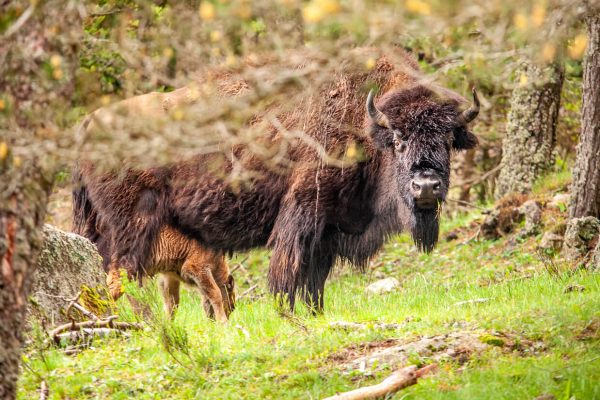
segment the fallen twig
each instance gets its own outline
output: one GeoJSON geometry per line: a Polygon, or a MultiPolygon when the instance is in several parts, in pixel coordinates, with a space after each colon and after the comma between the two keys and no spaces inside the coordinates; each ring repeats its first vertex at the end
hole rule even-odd
{"type": "Polygon", "coordinates": [[[329,323],[329,327],[333,329],[352,330],[366,330],[371,327],[376,330],[391,330],[400,329],[401,325],[394,323],[377,323],[370,326],[368,324],[340,321],[329,323]]]}
{"type": "Polygon", "coordinates": [[[101,319],[96,315],[78,303],[79,299],[82,295],[82,291],[79,291],[74,298],[68,298],[64,296],[54,295],[47,293],[43,294],[49,297],[56,298],[68,302],[68,306],[65,310],[65,314],[68,315],[71,308],[75,308],[83,315],[88,318],[95,320],[101,319]]]}
{"type": "Polygon", "coordinates": [[[478,299],[474,299],[463,301],[461,301],[454,303],[454,306],[458,306],[467,304],[482,303],[486,302],[490,300],[489,298],[476,298],[478,299]]]}
{"type": "Polygon", "coordinates": [[[32,1],[29,6],[19,17],[12,25],[8,27],[4,33],[4,38],[8,38],[17,32],[27,21],[33,14],[35,10],[37,3],[32,1]]]}
{"type": "Polygon", "coordinates": [[[100,318],[96,315],[85,308],[76,301],[72,301],[67,310],[67,314],[68,314],[68,310],[72,307],[76,309],[82,313],[85,316],[93,320],[100,320],[100,318]]]}
{"type": "Polygon", "coordinates": [[[465,245],[470,243],[470,242],[478,239],[481,233],[481,228],[479,227],[475,233],[471,237],[460,243],[460,245],[465,245]]]}
{"type": "Polygon", "coordinates": [[[55,337],[61,333],[68,331],[77,331],[86,328],[110,328],[119,330],[138,329],[142,328],[141,324],[134,323],[120,322],[114,321],[118,316],[114,315],[102,320],[78,322],[78,323],[73,322],[61,325],[56,328],[49,333],[50,337],[55,337]]]}
{"type": "Polygon", "coordinates": [[[241,268],[244,269],[243,264],[245,262],[248,260],[249,256],[246,256],[244,259],[239,262],[230,270],[230,274],[231,274],[241,268]]]}
{"type": "Polygon", "coordinates": [[[302,321],[299,317],[289,312],[284,310],[280,310],[279,315],[289,321],[294,325],[298,327],[307,333],[309,332],[308,328],[302,321]]]}
{"type": "Polygon", "coordinates": [[[358,389],[347,392],[334,395],[323,400],[357,400],[382,398],[390,394],[392,394],[402,389],[417,383],[418,379],[429,373],[434,372],[437,368],[437,364],[432,364],[419,369],[414,365],[408,366],[396,371],[380,383],[375,385],[363,387],[358,389]]]}
{"type": "Polygon", "coordinates": [[[501,170],[501,165],[499,164],[496,166],[479,177],[477,177],[468,181],[462,182],[459,184],[452,187],[452,188],[457,187],[461,187],[465,190],[469,189],[477,184],[482,182],[484,181],[501,170]]]}
{"type": "Polygon", "coordinates": [[[249,294],[253,291],[258,287],[258,284],[255,284],[243,292],[243,293],[239,295],[238,300],[243,298],[249,294]]]}
{"type": "Polygon", "coordinates": [[[446,199],[446,201],[451,202],[453,202],[459,204],[463,206],[474,208],[481,210],[486,210],[486,208],[477,205],[463,200],[453,199],[446,199]]]}
{"type": "Polygon", "coordinates": [[[90,345],[94,338],[102,338],[112,336],[119,336],[123,335],[129,338],[129,334],[120,329],[108,328],[84,328],[77,331],[70,331],[56,335],[55,337],[56,343],[68,344],[84,344],[83,348],[90,345]]]}
{"type": "Polygon", "coordinates": [[[40,395],[39,399],[42,400],[47,400],[49,396],[49,387],[46,381],[44,380],[42,380],[40,388],[40,395]]]}
{"type": "Polygon", "coordinates": [[[88,13],[90,17],[94,17],[107,16],[119,13],[123,11],[123,9],[119,8],[113,8],[113,9],[105,11],[101,11],[92,13],[88,13]]]}
{"type": "Polygon", "coordinates": [[[250,334],[247,329],[240,325],[236,325],[235,327],[247,338],[250,338],[250,334]]]}

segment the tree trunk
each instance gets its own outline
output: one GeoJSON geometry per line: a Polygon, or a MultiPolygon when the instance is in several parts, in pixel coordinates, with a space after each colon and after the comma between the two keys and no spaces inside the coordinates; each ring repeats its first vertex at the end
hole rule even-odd
{"type": "Polygon", "coordinates": [[[16,383],[18,375],[22,337],[21,333],[25,316],[33,266],[41,244],[41,230],[51,183],[41,175],[39,171],[33,164],[21,165],[8,152],[0,162],[0,234],[0,372],[0,399],[12,399],[16,397],[16,383]]]}
{"type": "Polygon", "coordinates": [[[562,65],[552,64],[542,68],[526,61],[522,67],[520,76],[521,84],[513,91],[508,119],[506,136],[503,141],[503,152],[501,164],[501,169],[496,189],[496,197],[501,197],[512,192],[525,193],[531,191],[534,182],[553,165],[553,154],[557,121],[560,102],[560,96],[564,75],[562,65]]]}
{"type": "Polygon", "coordinates": [[[600,218],[600,10],[596,9],[593,13],[586,18],[588,38],[583,77],[583,100],[581,124],[582,128],[580,142],[577,147],[576,162],[573,171],[573,179],[571,190],[570,218],[578,218],[588,216],[600,218]]]}
{"type": "Polygon", "coordinates": [[[0,36],[0,83],[2,102],[0,110],[0,400],[15,398],[22,341],[22,333],[33,272],[42,241],[42,226],[57,164],[61,159],[53,151],[58,147],[67,145],[52,141],[63,130],[58,121],[64,121],[74,93],[78,63],[77,54],[82,35],[81,22],[83,16],[81,2],[67,2],[56,0],[37,2],[16,0],[2,5],[2,12],[14,17],[4,21],[9,26],[0,36]]]}

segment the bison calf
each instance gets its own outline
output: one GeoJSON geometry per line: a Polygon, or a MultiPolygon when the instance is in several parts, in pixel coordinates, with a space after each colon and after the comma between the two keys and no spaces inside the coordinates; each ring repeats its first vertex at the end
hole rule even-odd
{"type": "MultiPolygon", "coordinates": [[[[229,271],[223,252],[211,250],[203,247],[197,242],[188,238],[181,233],[170,227],[163,227],[157,239],[153,244],[149,266],[144,274],[151,277],[160,274],[159,286],[164,300],[166,313],[171,316],[179,303],[179,295],[180,283],[183,282],[198,289],[203,299],[203,305],[208,317],[224,323],[235,307],[234,280],[229,271]]],[[[122,294],[119,269],[112,267],[108,272],[107,282],[114,300],[118,299],[122,294]]]]}

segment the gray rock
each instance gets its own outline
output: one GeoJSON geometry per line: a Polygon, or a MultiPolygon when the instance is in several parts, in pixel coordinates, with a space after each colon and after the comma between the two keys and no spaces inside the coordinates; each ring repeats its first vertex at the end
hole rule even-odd
{"type": "Polygon", "coordinates": [[[490,346],[483,342],[477,333],[473,332],[453,332],[443,335],[427,337],[412,342],[375,351],[367,355],[355,359],[341,366],[347,371],[358,370],[364,372],[378,370],[382,369],[387,366],[391,367],[392,369],[407,365],[410,358],[415,356],[430,358],[437,361],[455,358],[461,354],[467,353],[469,354],[482,351],[490,346]]]}
{"type": "Polygon", "coordinates": [[[390,277],[388,278],[382,279],[371,284],[365,289],[366,292],[372,294],[382,294],[390,292],[400,287],[400,282],[396,278],[390,277]]]}
{"type": "Polygon", "coordinates": [[[42,316],[51,324],[64,321],[59,311],[69,304],[60,297],[68,299],[75,297],[83,286],[93,288],[104,284],[106,276],[102,267],[102,259],[94,245],[87,239],[76,234],[63,231],[53,226],[46,224],[43,228],[44,241],[42,250],[39,255],[33,279],[33,284],[30,297],[31,311],[42,316]]]}
{"type": "Polygon", "coordinates": [[[494,210],[485,216],[481,226],[481,230],[482,236],[486,239],[491,240],[496,239],[500,236],[497,230],[498,220],[497,222],[499,212],[496,210],[494,210]]]}
{"type": "Polygon", "coordinates": [[[545,249],[549,249],[558,250],[561,248],[563,241],[563,236],[547,231],[543,235],[539,245],[540,248],[545,249]]]}
{"type": "Polygon", "coordinates": [[[593,217],[585,217],[581,218],[573,218],[568,223],[564,239],[562,254],[567,260],[574,261],[579,260],[587,256],[600,233],[600,220],[593,217]]]}
{"type": "Polygon", "coordinates": [[[529,236],[534,234],[538,231],[541,222],[542,210],[541,205],[537,201],[533,200],[528,200],[521,205],[518,209],[520,215],[524,216],[525,220],[525,224],[523,232],[522,231],[521,236],[529,236]]]}
{"type": "Polygon", "coordinates": [[[590,269],[598,271],[600,271],[600,237],[592,255],[592,261],[590,267],[590,269]]]}
{"type": "Polygon", "coordinates": [[[568,206],[570,199],[570,194],[568,193],[557,193],[551,200],[547,205],[550,208],[555,208],[560,209],[562,208],[566,210],[568,206]]]}

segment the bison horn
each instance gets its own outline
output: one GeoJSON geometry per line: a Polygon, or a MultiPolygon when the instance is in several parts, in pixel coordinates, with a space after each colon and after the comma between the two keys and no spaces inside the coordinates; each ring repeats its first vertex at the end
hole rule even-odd
{"type": "Polygon", "coordinates": [[[459,115],[457,119],[457,123],[459,126],[463,126],[467,124],[475,119],[479,113],[480,107],[480,103],[475,87],[472,91],[473,95],[473,99],[474,105],[473,105],[459,115]]]}
{"type": "Polygon", "coordinates": [[[382,127],[389,129],[391,125],[390,124],[389,120],[385,114],[378,109],[374,103],[374,90],[371,90],[368,95],[367,102],[367,110],[370,117],[373,122],[382,127]]]}

